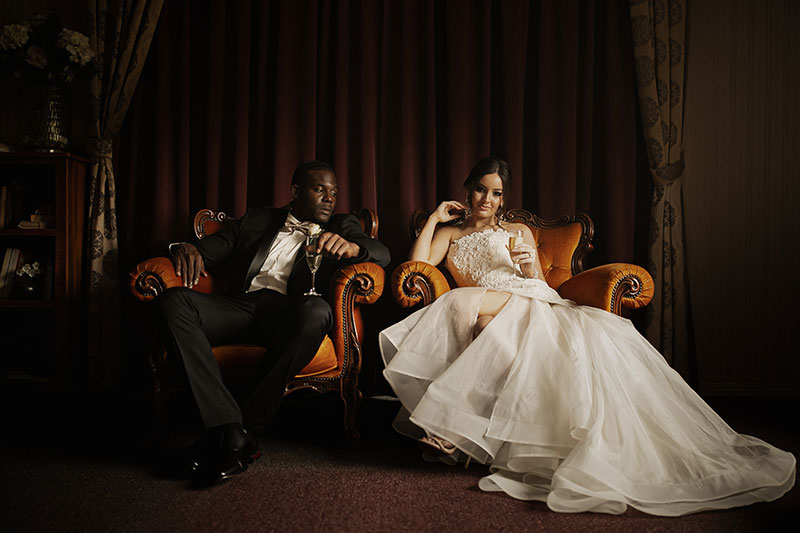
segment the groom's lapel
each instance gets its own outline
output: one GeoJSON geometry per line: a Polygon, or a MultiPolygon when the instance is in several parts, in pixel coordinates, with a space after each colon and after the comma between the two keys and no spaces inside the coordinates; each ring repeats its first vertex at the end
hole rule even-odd
{"type": "Polygon", "coordinates": [[[245,280],[245,291],[249,287],[252,280],[259,272],[280,229],[285,223],[286,218],[288,215],[288,211],[281,216],[276,216],[266,227],[262,234],[262,238],[259,247],[250,264],[245,280]]]}

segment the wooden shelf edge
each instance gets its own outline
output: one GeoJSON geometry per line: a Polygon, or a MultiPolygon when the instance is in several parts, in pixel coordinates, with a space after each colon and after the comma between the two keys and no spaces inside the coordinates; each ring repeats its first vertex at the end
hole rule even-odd
{"type": "Polygon", "coordinates": [[[0,299],[0,308],[56,308],[56,301],[53,299],[0,299]]]}
{"type": "Polygon", "coordinates": [[[55,380],[52,376],[39,374],[31,371],[21,370],[18,371],[10,370],[3,374],[4,381],[26,381],[37,382],[45,384],[54,384],[55,380]]]}
{"type": "Polygon", "coordinates": [[[18,151],[16,152],[0,152],[0,161],[4,160],[8,161],[12,164],[16,164],[20,161],[24,161],[27,164],[41,165],[42,164],[52,164],[51,161],[55,159],[71,159],[88,164],[90,160],[88,157],[72,152],[59,151],[45,152],[18,151]]]}
{"type": "Polygon", "coordinates": [[[28,229],[10,228],[8,229],[0,229],[0,237],[52,237],[56,236],[56,229],[52,228],[40,229],[28,229]]]}

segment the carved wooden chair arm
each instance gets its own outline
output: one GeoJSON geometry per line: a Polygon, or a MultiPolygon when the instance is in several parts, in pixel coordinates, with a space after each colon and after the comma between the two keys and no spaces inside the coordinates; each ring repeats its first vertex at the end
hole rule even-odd
{"type": "Polygon", "coordinates": [[[643,307],[651,301],[654,291],[654,284],[651,275],[643,268],[636,265],[624,263],[613,263],[596,267],[582,272],[567,280],[559,287],[558,291],[561,296],[582,305],[590,305],[620,315],[623,306],[635,309],[643,307]]]}
{"type": "MultiPolygon", "coordinates": [[[[143,261],[136,265],[129,273],[129,288],[134,297],[142,301],[149,301],[163,293],[166,289],[183,285],[182,277],[177,276],[171,259],[166,257],[155,257],[143,261]]],[[[214,284],[214,279],[210,275],[205,278],[201,277],[198,284],[193,287],[194,290],[205,293],[213,292],[214,284]]]]}
{"type": "Polygon", "coordinates": [[[329,301],[334,302],[340,302],[348,293],[352,292],[353,303],[362,304],[371,304],[377,301],[383,292],[385,281],[385,273],[382,267],[374,263],[365,262],[347,265],[338,269],[331,281],[329,301]]]}
{"type": "Polygon", "coordinates": [[[328,300],[333,310],[333,325],[329,335],[335,347],[339,368],[351,375],[357,375],[361,368],[363,325],[360,306],[375,303],[383,293],[385,274],[383,268],[376,264],[367,262],[347,265],[339,268],[332,278],[328,300]]]}
{"type": "Polygon", "coordinates": [[[437,267],[421,261],[408,261],[399,265],[394,271],[391,277],[390,285],[394,298],[402,307],[409,308],[421,302],[423,306],[430,304],[441,295],[450,290],[450,286],[444,274],[437,267]]]}

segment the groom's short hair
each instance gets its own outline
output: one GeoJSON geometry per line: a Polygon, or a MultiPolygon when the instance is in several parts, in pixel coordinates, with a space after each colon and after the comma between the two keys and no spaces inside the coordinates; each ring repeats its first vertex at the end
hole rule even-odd
{"type": "Polygon", "coordinates": [[[301,185],[306,173],[313,170],[327,170],[335,174],[332,166],[325,162],[317,160],[310,160],[298,164],[292,177],[292,185],[301,185]]]}

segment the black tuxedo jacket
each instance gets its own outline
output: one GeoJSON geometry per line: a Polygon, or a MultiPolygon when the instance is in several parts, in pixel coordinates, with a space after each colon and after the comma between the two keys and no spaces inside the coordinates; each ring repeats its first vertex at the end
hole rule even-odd
{"type": "MultiPolygon", "coordinates": [[[[226,228],[195,243],[205,262],[205,266],[210,272],[227,271],[230,280],[231,294],[243,294],[249,287],[253,278],[258,274],[278,233],[284,224],[288,213],[285,209],[264,207],[247,210],[245,215],[226,228]]],[[[390,254],[385,245],[370,237],[362,230],[359,220],[354,215],[336,214],[323,227],[325,231],[333,232],[360,246],[361,252],[357,258],[338,260],[324,257],[316,276],[316,290],[327,295],[332,275],[341,265],[362,262],[373,262],[385,268],[390,263],[390,254]]],[[[304,259],[303,248],[294,259],[294,265],[288,281],[287,291],[288,295],[299,295],[309,290],[311,285],[311,275],[304,259]]]]}

